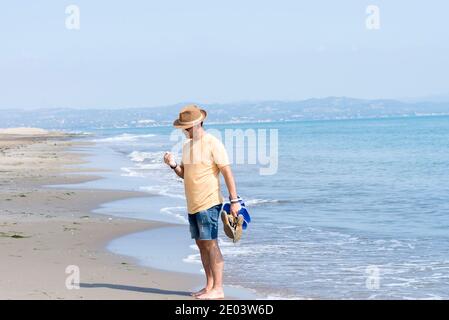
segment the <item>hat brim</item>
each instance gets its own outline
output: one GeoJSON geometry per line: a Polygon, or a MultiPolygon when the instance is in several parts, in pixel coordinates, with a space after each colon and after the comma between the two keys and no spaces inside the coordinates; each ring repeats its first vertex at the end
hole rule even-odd
{"type": "Polygon", "coordinates": [[[180,122],[179,119],[176,119],[173,123],[173,125],[175,128],[186,129],[190,128],[198,124],[199,124],[206,119],[207,115],[207,113],[205,110],[201,109],[200,108],[201,114],[201,115],[200,119],[190,122],[180,122]]]}

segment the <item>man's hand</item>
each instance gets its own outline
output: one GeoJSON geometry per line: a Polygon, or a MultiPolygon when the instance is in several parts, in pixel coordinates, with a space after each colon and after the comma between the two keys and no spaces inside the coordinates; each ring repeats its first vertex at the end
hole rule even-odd
{"type": "Polygon", "coordinates": [[[184,168],[182,162],[181,165],[177,165],[176,161],[174,160],[174,156],[169,152],[165,152],[164,157],[164,162],[172,168],[178,177],[183,178],[184,178],[184,168]]]}
{"type": "Polygon", "coordinates": [[[230,208],[230,213],[235,217],[239,216],[238,215],[238,213],[240,209],[241,208],[240,203],[231,203],[230,208]]]}
{"type": "Polygon", "coordinates": [[[164,155],[164,162],[171,167],[175,167],[176,165],[176,161],[175,163],[174,157],[170,152],[166,152],[164,155]]]}

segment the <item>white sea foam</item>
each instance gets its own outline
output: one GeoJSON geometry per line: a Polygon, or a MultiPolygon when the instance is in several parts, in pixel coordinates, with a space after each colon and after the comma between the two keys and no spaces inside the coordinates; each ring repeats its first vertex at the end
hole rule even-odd
{"type": "Polygon", "coordinates": [[[70,130],[71,131],[67,131],[67,133],[72,134],[80,135],[85,136],[90,136],[94,135],[94,133],[86,131],[70,130]]]}
{"type": "Polygon", "coordinates": [[[160,209],[160,212],[166,214],[173,216],[177,219],[185,224],[189,223],[188,222],[188,219],[186,218],[187,210],[185,206],[178,206],[174,207],[165,207],[160,209]]]}
{"type": "Polygon", "coordinates": [[[154,124],[156,121],[152,119],[140,119],[142,120],[138,120],[137,123],[138,124],[144,124],[142,125],[150,124],[154,124]]]}
{"type": "Polygon", "coordinates": [[[185,196],[181,194],[171,192],[170,190],[171,190],[170,186],[143,186],[138,189],[151,194],[167,196],[169,197],[181,199],[185,199],[185,196]]]}
{"type": "Polygon", "coordinates": [[[127,156],[133,161],[136,162],[142,162],[146,160],[144,159],[150,159],[153,157],[153,153],[148,152],[134,151],[127,156]]]}
{"type": "Polygon", "coordinates": [[[199,249],[197,245],[195,244],[193,244],[188,247],[192,249],[192,250],[199,251],[199,249]]]}
{"type": "Polygon", "coordinates": [[[145,177],[145,175],[135,170],[135,168],[123,167],[121,169],[124,173],[121,174],[121,176],[134,177],[145,177]]]}
{"type": "Polygon", "coordinates": [[[201,261],[200,254],[198,253],[194,254],[191,254],[187,256],[187,257],[183,259],[183,262],[187,263],[200,264],[201,264],[201,261]]]}
{"type": "Polygon", "coordinates": [[[163,162],[163,152],[148,152],[134,151],[127,155],[132,161],[136,163],[136,168],[140,170],[157,170],[162,169],[167,167],[163,162]]]}
{"type": "Polygon", "coordinates": [[[133,142],[138,140],[139,139],[150,138],[156,136],[153,134],[142,134],[140,135],[136,134],[132,134],[124,133],[117,136],[109,137],[107,138],[95,139],[92,141],[99,142],[133,142]]]}
{"type": "Polygon", "coordinates": [[[292,225],[289,225],[285,226],[280,226],[276,228],[283,229],[296,229],[300,227],[298,226],[292,225]]]}
{"type": "Polygon", "coordinates": [[[136,150],[127,155],[131,160],[135,162],[139,162],[162,163],[163,161],[163,157],[165,152],[161,151],[153,152],[145,152],[136,150]]]}
{"type": "Polygon", "coordinates": [[[167,168],[167,166],[161,163],[152,163],[148,164],[141,164],[137,166],[138,169],[145,170],[153,170],[158,169],[167,168]]]}
{"type": "Polygon", "coordinates": [[[282,200],[272,199],[260,199],[256,198],[254,199],[244,200],[245,204],[248,205],[255,206],[267,204],[274,204],[282,202],[280,201],[282,200]]]}
{"type": "Polygon", "coordinates": [[[223,238],[219,237],[218,242],[224,256],[233,256],[250,255],[252,256],[268,254],[274,252],[285,250],[288,246],[283,244],[282,245],[260,244],[251,244],[253,245],[248,244],[242,245],[241,242],[234,243],[229,240],[223,240],[223,238]]]}
{"type": "MultiPolygon", "coordinates": [[[[246,255],[253,252],[254,248],[245,247],[241,247],[237,244],[235,244],[229,241],[225,241],[219,237],[218,242],[222,252],[223,256],[231,256],[246,255]]],[[[191,254],[182,260],[187,263],[201,263],[201,258],[199,253],[194,253],[196,254],[191,254]]],[[[200,251],[196,245],[190,245],[189,248],[197,252],[200,251]]]]}
{"type": "Polygon", "coordinates": [[[151,175],[154,173],[154,170],[158,170],[158,174],[163,171],[159,171],[167,166],[162,162],[163,152],[148,152],[134,151],[127,155],[135,164],[135,167],[131,167],[121,168],[125,173],[121,176],[139,177],[143,177],[151,175]]]}

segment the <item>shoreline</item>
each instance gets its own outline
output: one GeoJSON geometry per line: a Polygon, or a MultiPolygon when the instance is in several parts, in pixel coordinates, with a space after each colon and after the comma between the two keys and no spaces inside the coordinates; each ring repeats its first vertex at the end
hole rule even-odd
{"type": "Polygon", "coordinates": [[[106,249],[107,244],[115,238],[141,231],[145,231],[164,225],[157,222],[114,217],[91,212],[103,203],[133,197],[149,196],[141,192],[102,190],[59,189],[48,188],[44,185],[57,184],[69,185],[103,178],[87,173],[96,169],[76,168],[77,164],[88,163],[82,158],[86,155],[71,152],[72,147],[93,143],[74,141],[73,136],[22,136],[0,135],[1,156],[0,161],[0,183],[1,191],[0,200],[6,205],[0,211],[0,242],[3,259],[0,271],[3,276],[0,280],[0,299],[191,299],[189,293],[200,282],[200,277],[139,266],[131,257],[115,255],[106,249]],[[80,272],[80,289],[69,290],[64,286],[67,276],[65,272],[68,265],[78,265],[80,272]]]}
{"type": "MultiPolygon", "coordinates": [[[[154,217],[156,211],[142,212],[142,209],[152,202],[150,198],[154,198],[153,205],[156,200],[155,196],[143,191],[131,191],[139,195],[101,203],[92,213],[108,217],[116,217],[153,224],[152,227],[116,236],[105,243],[103,248],[112,254],[124,257],[133,261],[141,267],[164,272],[174,273],[185,276],[195,282],[193,290],[200,290],[204,281],[204,275],[199,272],[202,267],[196,264],[192,265],[184,262],[187,256],[191,255],[191,252],[184,252],[179,245],[171,245],[173,239],[180,238],[180,243],[185,243],[190,248],[194,243],[190,238],[187,228],[181,232],[179,228],[185,226],[166,218],[154,217]],[[140,235],[145,235],[141,242],[148,245],[137,254],[128,250],[121,252],[112,249],[110,244],[140,235]],[[159,262],[167,260],[169,255],[178,257],[171,261],[169,265],[159,262]],[[165,239],[163,252],[158,248],[160,239],[165,239]],[[119,214],[128,210],[132,211],[136,216],[128,214],[119,214]],[[147,256],[155,257],[149,264],[147,256]],[[126,205],[122,205],[121,201],[127,201],[126,205]],[[145,250],[151,247],[155,250],[145,250]],[[144,218],[150,214],[151,218],[144,218]],[[130,210],[128,204],[132,204],[130,210]],[[143,260],[142,252],[145,252],[143,260]],[[170,254],[166,255],[167,249],[170,254]],[[118,213],[114,210],[119,209],[118,213]]],[[[48,186],[66,189],[75,189],[112,190],[119,191],[128,189],[122,185],[118,188],[109,189],[102,189],[108,186],[118,186],[117,181],[106,173],[115,173],[115,165],[113,169],[102,169],[104,176],[99,177],[96,181],[92,180],[74,185],[64,185],[48,186]]],[[[264,297],[252,289],[234,285],[225,285],[226,299],[263,299],[264,297]]],[[[84,162],[89,164],[101,162],[102,158],[98,159],[98,153],[105,151],[95,142],[90,142],[89,146],[97,147],[97,150],[88,149],[79,154],[88,154],[90,159],[84,162]]],[[[131,247],[135,247],[137,243],[133,242],[131,247]]],[[[113,155],[107,154],[107,159],[113,155]]]]}

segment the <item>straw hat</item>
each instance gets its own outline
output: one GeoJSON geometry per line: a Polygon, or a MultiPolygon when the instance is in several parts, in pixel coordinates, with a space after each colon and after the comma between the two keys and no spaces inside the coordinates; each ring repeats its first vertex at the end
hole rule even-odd
{"type": "Polygon", "coordinates": [[[201,109],[197,106],[192,104],[193,105],[188,105],[186,106],[180,111],[178,119],[174,120],[173,126],[177,128],[186,129],[190,128],[202,122],[206,118],[207,114],[206,110],[201,109]]]}

